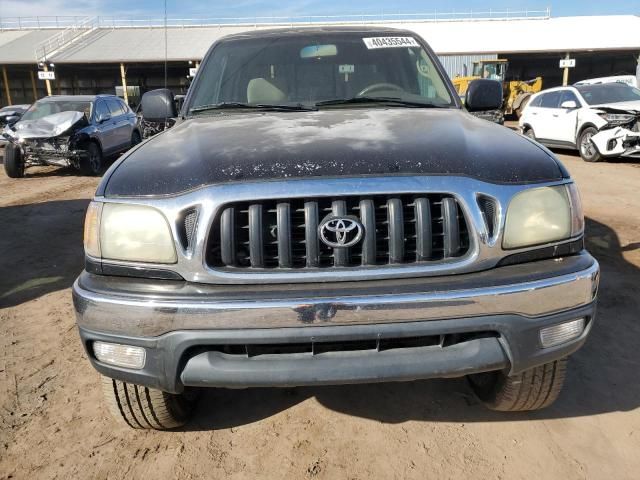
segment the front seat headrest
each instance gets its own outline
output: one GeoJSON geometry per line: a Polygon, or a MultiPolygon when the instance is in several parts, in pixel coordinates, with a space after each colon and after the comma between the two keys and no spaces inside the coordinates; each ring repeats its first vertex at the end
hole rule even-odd
{"type": "Polygon", "coordinates": [[[254,78],[249,81],[247,88],[247,101],[251,104],[262,104],[279,103],[286,99],[286,94],[270,82],[263,78],[254,78]]]}

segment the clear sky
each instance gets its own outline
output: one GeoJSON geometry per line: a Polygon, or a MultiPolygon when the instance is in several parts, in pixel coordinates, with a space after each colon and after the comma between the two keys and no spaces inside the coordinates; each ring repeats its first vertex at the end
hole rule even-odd
{"type": "MultiPolygon", "coordinates": [[[[229,17],[329,15],[396,13],[407,13],[467,11],[543,9],[550,7],[553,16],[612,14],[631,14],[640,15],[640,0],[604,0],[594,1],[582,0],[544,1],[458,0],[454,2],[450,0],[425,1],[411,0],[396,1],[382,0],[301,0],[297,1],[285,0],[227,0],[223,1],[191,0],[167,0],[169,15],[173,17],[187,16],[229,17]]],[[[0,0],[0,17],[14,16],[59,15],[116,15],[120,16],[133,15],[161,15],[164,8],[164,0],[0,0]]]]}

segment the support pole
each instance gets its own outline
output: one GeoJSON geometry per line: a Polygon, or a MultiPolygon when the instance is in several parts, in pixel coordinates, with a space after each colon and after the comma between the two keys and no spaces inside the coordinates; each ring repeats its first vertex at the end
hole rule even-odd
{"type": "Polygon", "coordinates": [[[128,100],[128,96],[126,78],[126,73],[124,63],[120,63],[120,68],[121,78],[123,90],[123,96],[125,103],[129,104],[128,100]]]}
{"type": "MultiPolygon", "coordinates": [[[[563,86],[567,86],[568,84],[569,72],[569,68],[567,67],[564,68],[563,77],[563,86]]],[[[565,59],[568,60],[570,59],[570,54],[568,51],[565,56],[565,59]]]]}
{"type": "MultiPolygon", "coordinates": [[[[51,84],[49,79],[45,80],[46,84],[47,95],[50,96],[52,95],[51,84]]],[[[45,59],[43,70],[46,72],[48,71],[48,66],[45,59]]]]}
{"type": "Polygon", "coordinates": [[[38,100],[37,89],[35,77],[34,72],[33,70],[30,70],[31,84],[32,85],[33,99],[34,102],[38,100]]]}
{"type": "Polygon", "coordinates": [[[11,98],[9,85],[7,73],[6,66],[3,66],[2,69],[3,77],[3,81],[5,89],[5,93],[7,98],[7,105],[12,105],[12,101],[11,98]]]}

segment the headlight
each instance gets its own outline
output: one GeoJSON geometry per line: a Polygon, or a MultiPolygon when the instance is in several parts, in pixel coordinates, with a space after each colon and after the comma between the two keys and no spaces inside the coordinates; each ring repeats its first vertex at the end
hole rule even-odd
{"type": "Polygon", "coordinates": [[[162,213],[152,207],[111,203],[102,203],[92,202],[89,207],[85,223],[85,250],[87,254],[94,257],[115,260],[155,263],[175,263],[177,259],[171,231],[168,223],[162,213]]]}
{"type": "Polygon", "coordinates": [[[621,114],[603,113],[598,114],[610,125],[624,125],[630,123],[636,119],[635,115],[629,114],[621,114]]]}
{"type": "Polygon", "coordinates": [[[574,183],[560,186],[535,188],[520,192],[512,199],[507,211],[505,230],[503,240],[503,248],[510,249],[550,243],[575,237],[581,234],[584,228],[584,221],[579,194],[574,183]]]}

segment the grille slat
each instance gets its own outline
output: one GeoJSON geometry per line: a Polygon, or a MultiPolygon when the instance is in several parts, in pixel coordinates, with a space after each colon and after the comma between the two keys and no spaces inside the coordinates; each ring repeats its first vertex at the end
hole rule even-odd
{"type": "Polygon", "coordinates": [[[458,209],[457,204],[453,198],[444,198],[442,205],[443,226],[444,234],[444,253],[445,257],[451,257],[456,255],[460,248],[460,234],[458,226],[458,209]]]}
{"type": "Polygon", "coordinates": [[[239,270],[291,270],[394,266],[419,262],[427,264],[463,256],[469,249],[469,234],[464,214],[453,196],[442,194],[404,194],[400,195],[376,195],[367,197],[349,196],[334,198],[308,198],[237,202],[223,206],[213,223],[206,254],[207,263],[211,266],[239,270]],[[320,239],[318,227],[329,216],[342,216],[359,219],[363,228],[363,238],[352,247],[331,248],[320,239]]]}
{"type": "Polygon", "coordinates": [[[263,228],[263,208],[261,204],[252,204],[249,208],[249,246],[251,266],[255,268],[264,268],[264,251],[263,228]]]}
{"type": "Polygon", "coordinates": [[[320,251],[318,233],[319,216],[318,211],[318,204],[314,201],[309,201],[304,204],[305,223],[302,225],[305,229],[305,239],[300,240],[305,243],[306,259],[306,267],[318,267],[320,263],[320,251]]]}
{"type": "Polygon", "coordinates": [[[277,203],[277,236],[278,258],[278,263],[280,268],[292,268],[291,233],[290,203],[287,202],[277,203]]]}
{"type": "MultiPolygon", "coordinates": [[[[347,266],[348,262],[349,252],[349,248],[334,248],[334,266],[338,267],[347,266]]],[[[342,200],[336,200],[332,202],[332,214],[335,216],[343,216],[347,215],[346,201],[342,200]]]]}
{"type": "Polygon", "coordinates": [[[360,216],[364,229],[364,237],[362,243],[361,265],[376,265],[376,232],[375,209],[373,200],[369,199],[359,201],[360,216]]]}
{"type": "Polygon", "coordinates": [[[388,218],[389,244],[389,263],[402,263],[404,259],[404,248],[405,244],[404,233],[404,225],[403,206],[401,200],[398,198],[393,198],[388,200],[387,206],[388,218]]]}
{"type": "Polygon", "coordinates": [[[235,253],[235,209],[231,207],[224,210],[221,217],[220,234],[220,248],[222,260],[225,265],[230,266],[235,265],[236,254],[235,253]]]}
{"type": "Polygon", "coordinates": [[[433,238],[431,214],[431,206],[428,198],[421,197],[415,200],[416,235],[416,251],[417,261],[427,261],[432,255],[433,238]]]}

